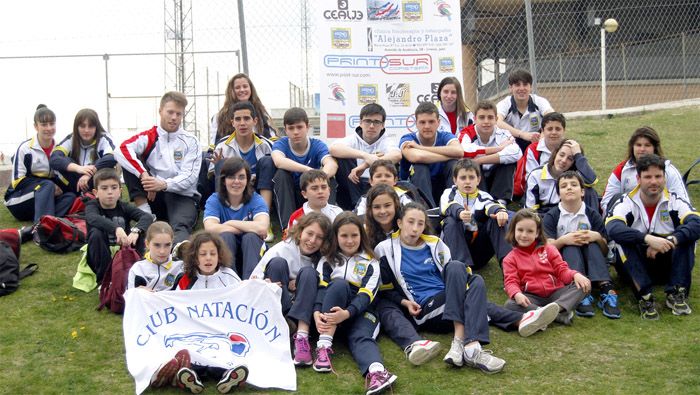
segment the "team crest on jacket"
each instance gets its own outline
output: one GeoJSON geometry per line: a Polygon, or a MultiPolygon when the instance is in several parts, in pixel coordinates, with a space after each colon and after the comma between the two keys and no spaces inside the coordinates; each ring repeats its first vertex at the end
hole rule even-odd
{"type": "Polygon", "coordinates": [[[538,251],[538,255],[540,262],[544,263],[548,263],[547,251],[544,248],[540,250],[542,251],[538,251]]]}
{"type": "Polygon", "coordinates": [[[174,275],[171,273],[169,273],[164,280],[164,284],[168,287],[172,287],[174,285],[175,275],[174,275]]]}
{"type": "Polygon", "coordinates": [[[668,210],[664,209],[663,208],[660,212],[660,220],[663,222],[668,222],[670,219],[670,215],[668,210]]]}
{"type": "Polygon", "coordinates": [[[577,228],[579,230],[590,230],[589,224],[585,222],[579,222],[577,228]]]}
{"type": "Polygon", "coordinates": [[[229,332],[228,334],[218,333],[195,332],[184,334],[176,334],[168,336],[164,339],[165,343],[165,347],[173,347],[177,349],[186,348],[193,350],[203,355],[207,355],[215,359],[219,350],[228,350],[236,356],[243,357],[250,351],[250,344],[247,338],[242,334],[235,332],[229,332]]]}
{"type": "Polygon", "coordinates": [[[173,152],[173,157],[175,161],[180,161],[182,160],[184,155],[183,156],[183,151],[179,150],[177,150],[173,152]]]}
{"type": "Polygon", "coordinates": [[[360,276],[364,276],[367,270],[367,263],[368,262],[365,261],[361,262],[356,262],[353,269],[353,273],[360,276]]]}

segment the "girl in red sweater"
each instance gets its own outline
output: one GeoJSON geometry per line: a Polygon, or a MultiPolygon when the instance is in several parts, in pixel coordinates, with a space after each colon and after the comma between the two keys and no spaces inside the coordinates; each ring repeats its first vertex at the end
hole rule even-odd
{"type": "Polygon", "coordinates": [[[537,213],[530,209],[521,209],[515,215],[510,224],[506,239],[513,244],[513,250],[504,258],[503,265],[505,291],[510,299],[505,303],[505,308],[524,312],[541,308],[550,309],[558,305],[558,314],[553,320],[566,325],[572,324],[575,308],[590,291],[592,282],[583,275],[570,269],[555,246],[547,244],[542,221],[537,213]]]}

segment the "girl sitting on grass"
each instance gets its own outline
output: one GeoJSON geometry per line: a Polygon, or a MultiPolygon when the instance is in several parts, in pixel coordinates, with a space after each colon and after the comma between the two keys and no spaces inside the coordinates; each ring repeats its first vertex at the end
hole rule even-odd
{"type": "Polygon", "coordinates": [[[321,257],[321,251],[326,245],[331,228],[330,219],[320,212],[311,212],[301,217],[291,229],[286,240],[279,242],[265,253],[251,275],[251,279],[263,279],[279,284],[282,289],[282,310],[290,325],[290,333],[295,332],[292,324],[296,321],[297,332],[294,336],[294,362],[296,366],[309,366],[313,364],[309,339],[309,330],[312,317],[319,279],[316,270],[316,266],[321,257]]]}
{"type": "MultiPolygon", "coordinates": [[[[183,247],[184,271],[177,284],[177,289],[182,290],[207,289],[221,288],[234,285],[242,281],[230,267],[231,254],[217,235],[205,231],[201,231],[194,234],[183,247]]],[[[171,383],[176,386],[188,389],[193,393],[201,393],[205,387],[200,379],[210,377],[220,379],[216,387],[219,393],[227,393],[232,389],[244,384],[248,375],[248,368],[244,365],[227,368],[206,365],[205,360],[199,361],[197,352],[191,353],[186,349],[178,351],[175,357],[167,362],[155,373],[151,382],[151,387],[158,387],[171,383]]]]}
{"type": "Polygon", "coordinates": [[[335,218],[331,235],[331,242],[317,268],[321,278],[314,314],[315,323],[320,335],[317,345],[317,355],[312,368],[318,372],[332,372],[331,358],[333,338],[339,328],[347,339],[348,347],[362,374],[366,376],[366,394],[377,394],[390,387],[397,377],[385,369],[379,348],[373,336],[379,323],[373,305],[379,287],[380,273],[378,261],[374,258],[372,249],[359,217],[353,213],[345,211],[335,218]]]}
{"type": "Polygon", "coordinates": [[[177,284],[176,280],[177,276],[181,274],[183,262],[179,260],[173,260],[171,253],[174,235],[172,227],[166,222],[161,221],[157,221],[150,225],[146,233],[146,245],[148,250],[143,260],[135,262],[129,271],[127,289],[142,287],[152,291],[171,290],[177,284]]]}
{"type": "Polygon", "coordinates": [[[548,244],[540,217],[533,209],[520,209],[511,221],[506,238],[515,248],[503,259],[504,288],[509,298],[504,307],[515,311],[524,312],[532,310],[545,310],[550,323],[555,320],[565,325],[571,325],[576,307],[591,290],[591,282],[585,276],[569,268],[554,245],[548,244]],[[559,314],[550,314],[551,309],[559,314]]]}

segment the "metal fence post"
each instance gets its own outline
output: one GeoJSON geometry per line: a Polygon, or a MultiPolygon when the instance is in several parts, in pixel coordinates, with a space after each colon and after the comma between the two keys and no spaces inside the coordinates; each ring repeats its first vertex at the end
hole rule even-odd
{"type": "Polygon", "coordinates": [[[536,85],[537,87],[537,77],[535,55],[534,38],[532,16],[531,0],[525,0],[526,21],[527,25],[528,47],[528,51],[530,68],[530,72],[532,76],[533,80],[532,87],[533,92],[537,92],[536,85]]]}
{"type": "Polygon", "coordinates": [[[108,67],[109,55],[104,53],[103,57],[105,69],[105,93],[106,101],[107,123],[107,131],[110,132],[111,130],[110,106],[109,78],[109,72],[108,67]]]}

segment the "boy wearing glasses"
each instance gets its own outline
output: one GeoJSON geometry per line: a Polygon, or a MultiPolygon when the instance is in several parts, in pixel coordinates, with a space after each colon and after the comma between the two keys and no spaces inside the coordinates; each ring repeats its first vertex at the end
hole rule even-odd
{"type": "Polygon", "coordinates": [[[390,160],[393,164],[399,162],[402,157],[401,152],[396,143],[395,139],[387,134],[384,125],[386,118],[386,112],[380,104],[371,103],[364,106],[360,112],[360,125],[353,134],[335,142],[329,148],[330,153],[338,161],[338,169],[336,177],[338,185],[338,204],[346,210],[351,210],[355,207],[361,196],[365,194],[369,188],[369,168],[378,158],[390,160]]]}

